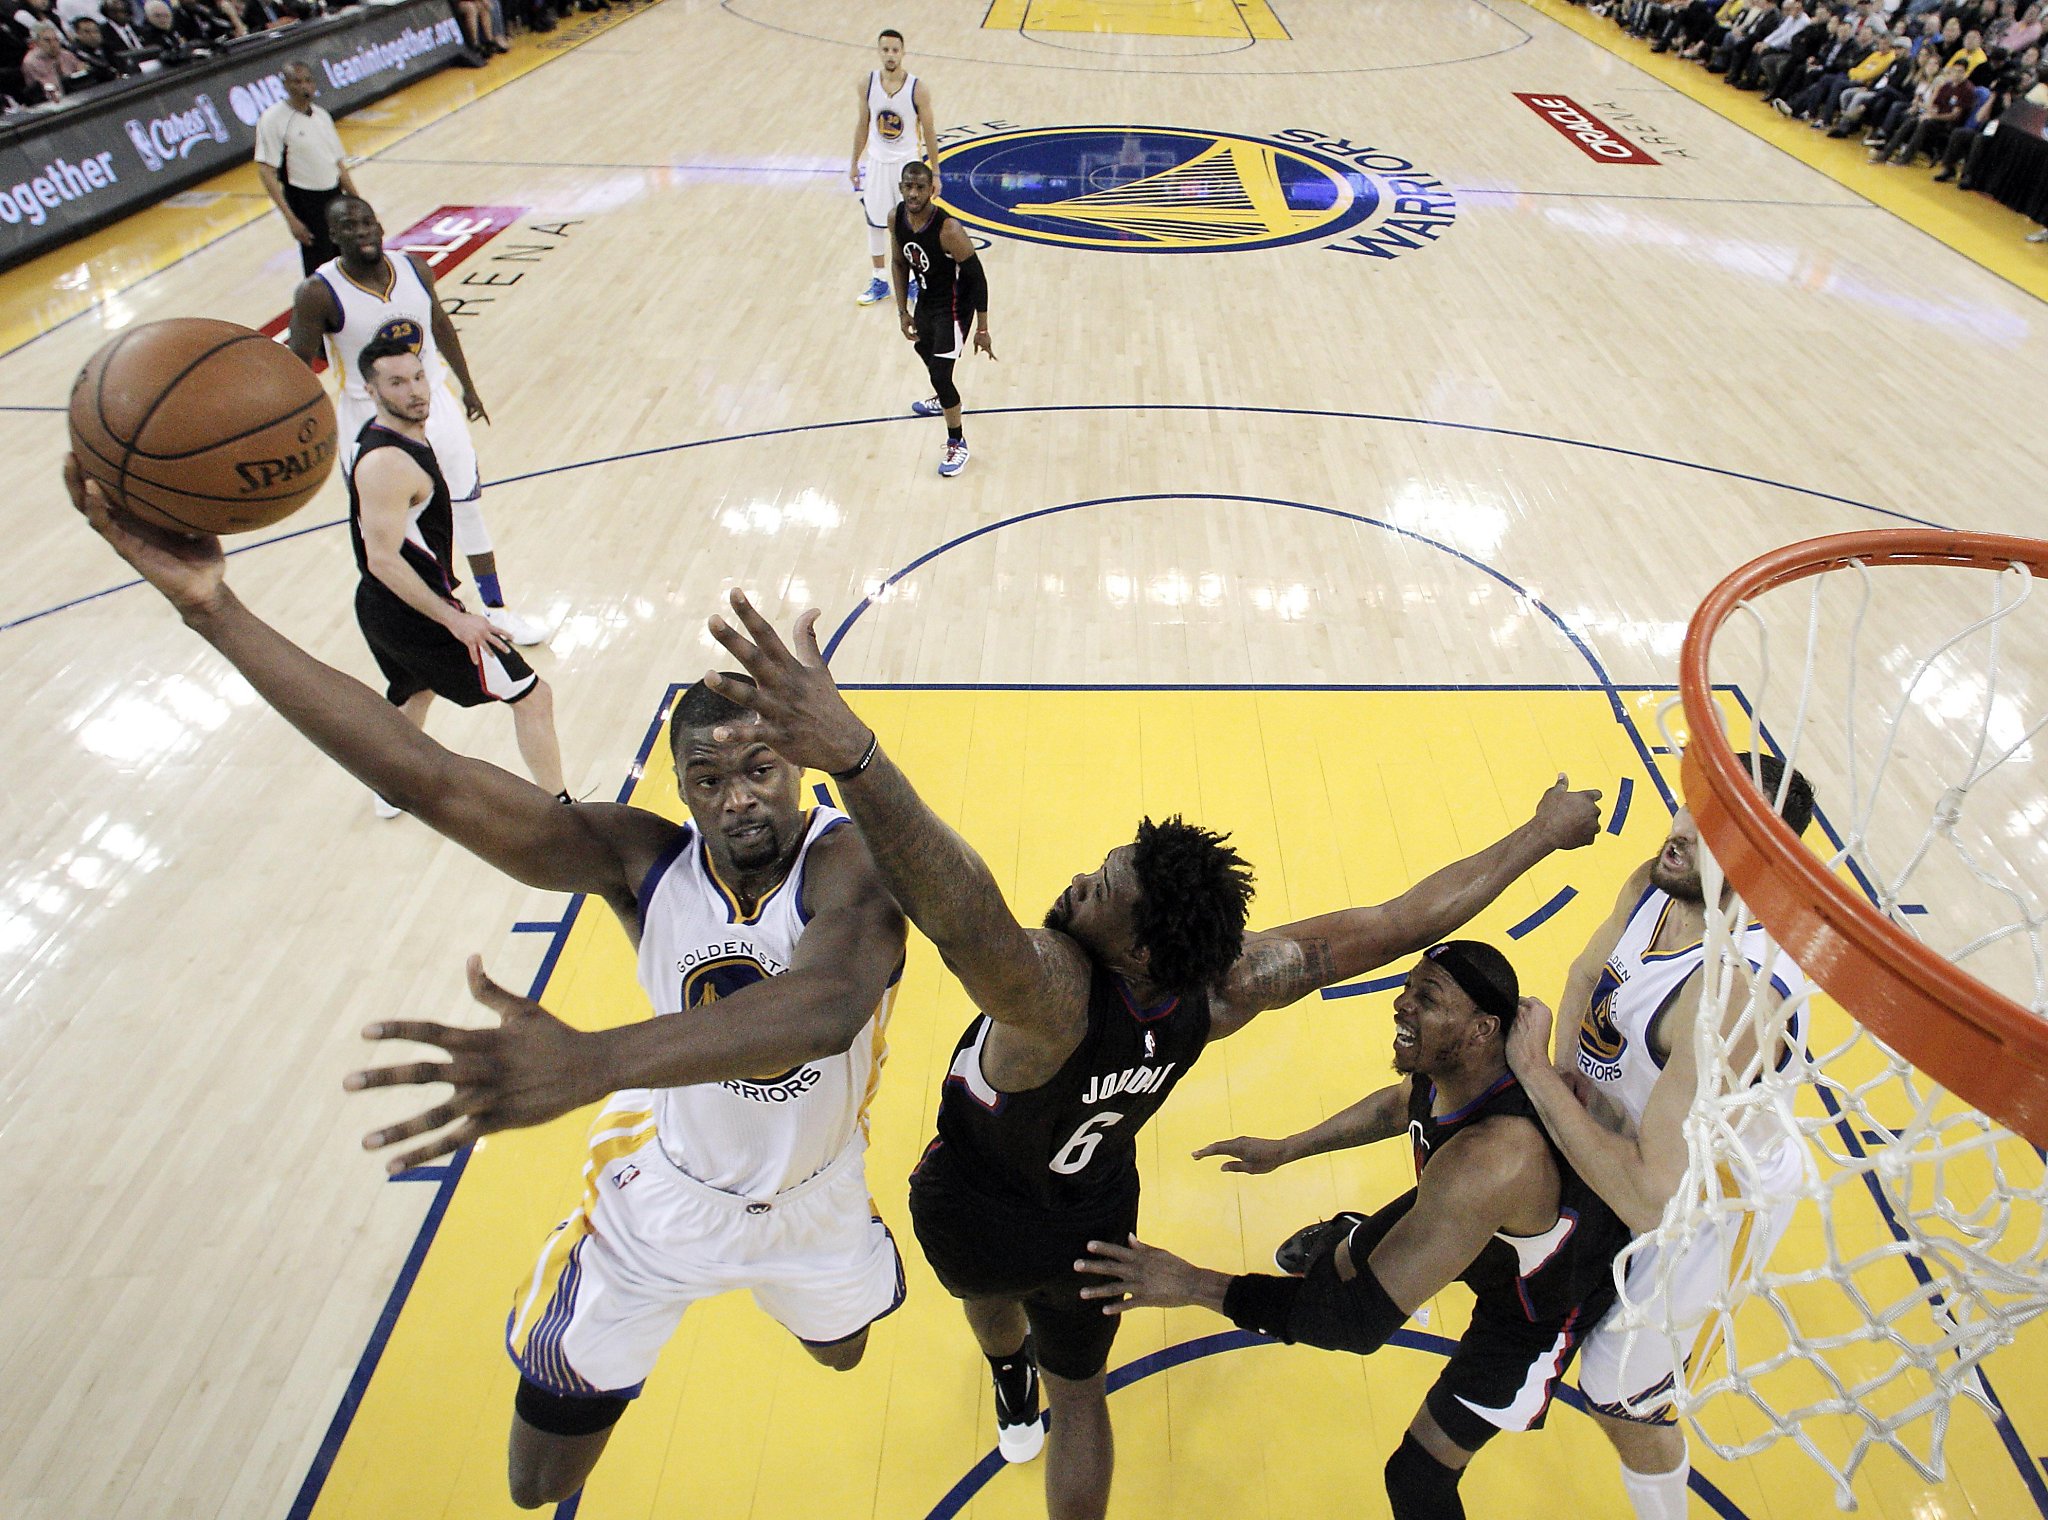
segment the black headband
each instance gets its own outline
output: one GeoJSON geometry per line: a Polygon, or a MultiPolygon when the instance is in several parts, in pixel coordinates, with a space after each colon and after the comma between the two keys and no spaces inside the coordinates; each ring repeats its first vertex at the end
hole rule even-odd
{"type": "Polygon", "coordinates": [[[1425,957],[1450,976],[1482,1012],[1500,1018],[1504,1027],[1513,1022],[1519,1003],[1519,987],[1516,973],[1507,958],[1492,946],[1475,940],[1452,940],[1437,944],[1424,952],[1425,957]]]}

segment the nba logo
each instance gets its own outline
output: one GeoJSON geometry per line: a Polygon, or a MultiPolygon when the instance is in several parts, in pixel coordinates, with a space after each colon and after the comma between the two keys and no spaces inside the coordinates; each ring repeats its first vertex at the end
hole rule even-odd
{"type": "Polygon", "coordinates": [[[629,1163],[611,1176],[611,1181],[616,1189],[622,1190],[640,1175],[640,1171],[636,1164],[629,1163]]]}

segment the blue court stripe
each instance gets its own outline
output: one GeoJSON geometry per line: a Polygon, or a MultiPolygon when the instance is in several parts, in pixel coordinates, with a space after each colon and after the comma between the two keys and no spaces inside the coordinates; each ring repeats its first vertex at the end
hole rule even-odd
{"type": "Polygon", "coordinates": [[[564,927],[562,920],[555,921],[518,921],[511,926],[511,933],[556,933],[564,927]]]}
{"type": "MultiPolygon", "coordinates": [[[[1951,526],[1836,494],[1714,465],[1617,446],[1549,434],[1441,419],[1342,410],[1248,406],[1212,406],[1194,403],[1103,403],[1080,405],[1019,406],[978,409],[977,417],[1105,412],[1217,413],[1376,422],[1472,433],[1558,445],[1681,468],[1814,498],[1920,526],[1942,528],[1951,526]]],[[[668,444],[546,467],[488,483],[495,488],[569,472],[730,443],[878,425],[921,421],[904,415],[893,415],[798,425],[668,444]]],[[[142,583],[133,579],[0,623],[1,633],[142,583]]],[[[347,519],[338,519],[229,550],[238,554],[323,528],[339,526],[347,519]]],[[[1634,686],[1613,689],[1652,689],[1634,686]]]]}
{"type": "Polygon", "coordinates": [[[446,1163],[434,1164],[423,1164],[389,1176],[387,1180],[394,1183],[429,1182],[439,1182],[449,1178],[452,1172],[451,1164],[446,1163]]]}
{"type": "Polygon", "coordinates": [[[1526,936],[1546,922],[1577,896],[1577,889],[1568,885],[1559,889],[1550,900],[1527,917],[1506,931],[1509,938],[1518,940],[1526,936]]]}
{"type": "Polygon", "coordinates": [[[1634,782],[1632,777],[1624,776],[1618,782],[1614,806],[1605,832],[1617,836],[1621,833],[1632,802],[1634,782]]]}
{"type": "MultiPolygon", "coordinates": [[[[1211,1334],[1148,1354],[1110,1372],[1105,1385],[1110,1395],[1150,1376],[1206,1357],[1280,1342],[1241,1329],[1211,1334]]],[[[999,1451],[991,1448],[927,1513],[923,1520],[952,1520],[1005,1465],[999,1451]]],[[[1722,1520],[1749,1520],[1744,1511],[1705,1476],[1694,1470],[1689,1480],[1691,1489],[1722,1520]]],[[[1389,1336],[1388,1345],[1449,1358],[1459,1343],[1430,1333],[1402,1329],[1389,1336]]],[[[1584,1415],[1585,1401],[1577,1389],[1560,1382],[1555,1399],[1584,1415]]],[[[554,1520],[570,1520],[559,1509],[554,1520]]]]}
{"type": "Polygon", "coordinates": [[[1377,993],[1398,988],[1405,982],[1406,976],[1405,972],[1361,982],[1320,988],[1320,997],[1330,1000],[1377,993]]]}

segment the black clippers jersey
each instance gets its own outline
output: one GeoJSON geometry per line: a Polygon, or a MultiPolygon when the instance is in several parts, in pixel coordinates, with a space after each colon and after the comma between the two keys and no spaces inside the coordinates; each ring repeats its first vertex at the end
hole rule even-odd
{"type": "Polygon", "coordinates": [[[412,618],[429,621],[369,572],[361,522],[361,508],[354,473],[376,448],[397,447],[407,453],[426,473],[433,486],[432,496],[411,520],[401,546],[402,556],[424,583],[438,595],[452,596],[458,581],[453,568],[452,516],[449,490],[431,446],[409,439],[372,420],[358,434],[358,454],[348,473],[351,543],[366,591],[412,618]]]}
{"type": "Polygon", "coordinates": [[[922,231],[912,231],[906,207],[900,201],[893,212],[894,232],[912,276],[918,281],[919,289],[916,308],[920,314],[928,312],[949,313],[954,310],[957,267],[952,256],[945,251],[940,240],[942,228],[951,218],[945,209],[935,204],[929,205],[930,219],[922,231]]]}
{"type": "Polygon", "coordinates": [[[1409,1132],[1418,1178],[1433,1156],[1462,1128],[1488,1118],[1511,1115],[1529,1120],[1550,1146],[1561,1182],[1557,1224],[1539,1236],[1517,1236],[1497,1232],[1459,1277],[1477,1296],[1476,1309],[1536,1323],[1563,1322],[1582,1310],[1581,1318],[1596,1319],[1614,1299],[1611,1261],[1632,1235],[1551,1143],[1528,1097],[1511,1073],[1506,1073],[1482,1095],[1459,1110],[1443,1116],[1433,1115],[1434,1085],[1419,1076],[1412,1084],[1408,1110],[1409,1132]]]}
{"type": "Polygon", "coordinates": [[[998,1093],[983,1076],[980,1056],[994,1022],[984,1015],[969,1026],[956,1047],[942,1091],[938,1120],[939,1141],[965,1177],[986,1193],[1056,1213],[1097,1211],[1136,1190],[1135,1136],[1202,1051],[1210,1031],[1207,993],[1175,998],[1149,1010],[1138,1008],[1121,978],[1097,969],[1091,980],[1087,1029],[1080,1043],[1053,1078],[1028,1092],[998,1093]]]}

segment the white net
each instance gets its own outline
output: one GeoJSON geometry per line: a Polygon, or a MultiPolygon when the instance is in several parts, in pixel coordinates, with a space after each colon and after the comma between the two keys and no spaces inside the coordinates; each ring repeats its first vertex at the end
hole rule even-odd
{"type": "MultiPolygon", "coordinates": [[[[2041,1153],[1920,1073],[1813,986],[1795,977],[1785,998],[1751,964],[1775,965],[1775,942],[1760,953],[1742,900],[1721,901],[1723,878],[1703,840],[1701,865],[1707,924],[1697,1097],[1685,1124],[1689,1171],[1658,1229],[1625,1252],[1618,1273],[1645,1258],[1623,1310],[1633,1334],[1666,1337],[1682,1374],[1674,1398],[1700,1439],[1725,1458],[1744,1458],[1789,1438],[1830,1474],[1842,1507],[1854,1508],[1854,1476],[1871,1451],[1889,1447],[1931,1482],[1942,1477],[1951,1413],[1963,1399],[2002,1419],[1983,1362],[2048,1305],[2048,1172],[2041,1153]],[[1711,1240],[1721,1284],[1708,1301],[1674,1277],[1711,1240]]],[[[2048,1017],[2042,883],[2048,882],[2048,793],[2038,751],[2048,714],[2048,609],[2022,566],[1991,570],[1850,565],[1744,601],[1715,636],[1709,661],[1728,739],[1754,775],[1757,752],[1778,752],[1813,783],[1820,811],[1805,840],[1896,928],[2041,1017],[2048,1017]]]]}

